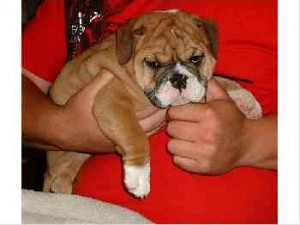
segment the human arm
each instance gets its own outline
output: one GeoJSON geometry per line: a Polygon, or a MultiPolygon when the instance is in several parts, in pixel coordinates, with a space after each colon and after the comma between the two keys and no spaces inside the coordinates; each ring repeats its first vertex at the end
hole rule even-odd
{"type": "Polygon", "coordinates": [[[221,174],[229,171],[236,167],[243,166],[248,166],[269,169],[277,169],[277,116],[273,115],[265,116],[258,120],[251,120],[246,118],[238,109],[235,104],[218,84],[213,79],[209,84],[209,102],[206,104],[192,104],[170,108],[168,112],[169,121],[167,131],[172,138],[168,144],[168,149],[170,153],[174,155],[174,163],[181,168],[191,172],[207,174],[221,174]]]}
{"type": "MultiPolygon", "coordinates": [[[[62,150],[79,151],[92,153],[109,152],[114,151],[114,146],[99,129],[95,119],[92,115],[91,110],[94,98],[99,88],[103,87],[112,79],[113,75],[109,72],[105,71],[102,77],[97,78],[77,94],[69,100],[66,106],[59,106],[53,103],[49,97],[45,94],[46,90],[39,89],[37,85],[32,82],[33,79],[23,75],[22,78],[22,127],[26,142],[43,149],[50,150],[62,150]]],[[[137,112],[137,118],[145,131],[150,135],[156,131],[164,123],[165,117],[165,110],[158,110],[155,106],[147,109],[137,112]]]]}
{"type": "MultiPolygon", "coordinates": [[[[87,88],[82,91],[67,104],[66,107],[62,107],[55,104],[51,100],[44,92],[48,91],[32,82],[32,77],[28,78],[28,76],[22,75],[22,127],[26,142],[32,143],[40,148],[44,148],[52,150],[58,150],[62,149],[80,151],[113,151],[113,146],[97,128],[97,125],[89,114],[87,108],[92,102],[92,96],[97,89],[87,91],[87,88]],[[79,105],[83,100],[87,105],[79,105]]],[[[108,75],[106,81],[99,80],[99,84],[103,86],[111,79],[108,75]]]]}

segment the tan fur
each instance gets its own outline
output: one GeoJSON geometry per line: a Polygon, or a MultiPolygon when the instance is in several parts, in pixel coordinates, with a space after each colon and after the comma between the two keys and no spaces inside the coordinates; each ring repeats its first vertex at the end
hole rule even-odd
{"type": "MultiPolygon", "coordinates": [[[[50,90],[50,96],[56,104],[63,105],[76,93],[100,74],[101,69],[105,68],[115,74],[115,78],[104,88],[97,93],[92,112],[105,135],[115,143],[116,149],[122,157],[125,164],[142,166],[149,162],[150,150],[148,139],[135,117],[135,111],[143,108],[151,104],[145,96],[144,91],[154,86],[155,77],[144,65],[144,57],[155,54],[161,61],[170,62],[175,59],[184,60],[191,55],[193,50],[201,48],[206,55],[204,65],[199,68],[200,73],[209,79],[214,69],[217,45],[216,40],[210,40],[215,35],[214,31],[210,34],[206,23],[194,15],[181,12],[174,14],[155,12],[143,16],[129,23],[118,30],[117,34],[113,34],[101,43],[92,47],[66,65],[63,69],[50,90]]],[[[66,152],[48,152],[48,170],[45,175],[44,190],[56,192],[71,192],[73,182],[82,165],[89,155],[80,153],[66,152]]]]}

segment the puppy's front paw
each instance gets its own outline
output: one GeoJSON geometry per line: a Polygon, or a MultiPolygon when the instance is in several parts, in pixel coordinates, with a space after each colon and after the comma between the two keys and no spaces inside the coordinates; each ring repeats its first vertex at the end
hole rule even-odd
{"type": "Polygon", "coordinates": [[[125,175],[124,178],[124,182],[129,192],[133,194],[135,196],[139,198],[143,198],[147,196],[150,191],[150,165],[148,162],[146,165],[142,166],[128,165],[124,164],[124,171],[125,175]]]}
{"type": "Polygon", "coordinates": [[[258,119],[262,117],[262,110],[261,106],[251,92],[250,92],[245,89],[235,89],[237,90],[229,91],[228,93],[230,96],[235,102],[238,107],[245,116],[249,119],[258,119]]]}

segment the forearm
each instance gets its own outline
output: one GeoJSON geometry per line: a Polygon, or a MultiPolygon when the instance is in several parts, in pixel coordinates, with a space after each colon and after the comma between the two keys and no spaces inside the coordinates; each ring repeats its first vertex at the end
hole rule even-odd
{"type": "Polygon", "coordinates": [[[33,82],[23,75],[22,78],[22,128],[25,140],[25,142],[35,142],[45,145],[57,146],[60,141],[59,132],[58,131],[59,124],[56,124],[56,117],[58,110],[58,106],[53,103],[33,82]]]}
{"type": "Polygon", "coordinates": [[[245,125],[245,134],[243,134],[243,150],[241,159],[239,163],[240,166],[251,166],[259,168],[270,169],[277,169],[277,115],[270,115],[266,116],[259,120],[248,120],[245,125]]]}
{"type": "Polygon", "coordinates": [[[89,94],[82,94],[72,99],[71,103],[68,102],[66,106],[58,106],[44,93],[44,89],[40,89],[27,76],[22,76],[22,128],[24,137],[23,139],[24,143],[41,149],[50,150],[64,150],[94,153],[110,152],[114,151],[114,146],[112,142],[108,140],[100,130],[95,119],[91,114],[90,109],[90,105],[93,100],[93,97],[86,98],[89,94]]]}

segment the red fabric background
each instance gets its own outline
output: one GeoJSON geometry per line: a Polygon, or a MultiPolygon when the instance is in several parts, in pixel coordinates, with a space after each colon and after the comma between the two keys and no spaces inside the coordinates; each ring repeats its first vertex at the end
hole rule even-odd
{"type": "Polygon", "coordinates": [[[22,35],[22,67],[30,71],[44,79],[52,82],[58,74],[65,62],[66,58],[66,43],[65,20],[64,14],[65,10],[64,5],[64,1],[60,0],[46,0],[39,8],[36,15],[28,25],[22,35]]]}
{"type": "MultiPolygon", "coordinates": [[[[85,164],[74,188],[75,193],[119,204],[137,211],[155,222],[162,223],[277,223],[277,172],[249,168],[240,168],[222,176],[206,176],[190,174],[180,170],[173,165],[171,157],[166,150],[168,138],[163,130],[151,138],[151,192],[146,200],[137,200],[127,193],[123,187],[121,162],[118,156],[114,155],[94,156],[85,164]]],[[[145,12],[157,9],[169,9],[178,8],[198,14],[215,20],[218,24],[220,32],[220,49],[216,72],[253,80],[254,84],[244,86],[254,93],[262,105],[265,114],[277,112],[277,1],[273,0],[256,1],[252,0],[243,1],[225,0],[174,0],[170,1],[162,0],[136,0],[123,9],[119,14],[108,18],[112,22],[123,22],[125,19],[135,17],[145,12]]],[[[64,63],[65,55],[64,8],[61,0],[46,0],[35,19],[24,32],[22,41],[23,47],[22,55],[23,67],[52,82],[64,63]]]]}
{"type": "Polygon", "coordinates": [[[133,197],[125,190],[122,180],[122,164],[120,158],[116,155],[110,154],[102,156],[94,156],[85,164],[74,188],[74,193],[85,196],[91,197],[124,206],[136,211],[142,214],[156,223],[213,223],[217,224],[222,223],[277,223],[277,172],[266,171],[250,168],[240,168],[222,176],[206,176],[191,174],[176,168],[172,162],[171,156],[167,153],[166,146],[168,139],[167,135],[162,131],[151,138],[151,192],[145,200],[140,200],[133,197]]]}

